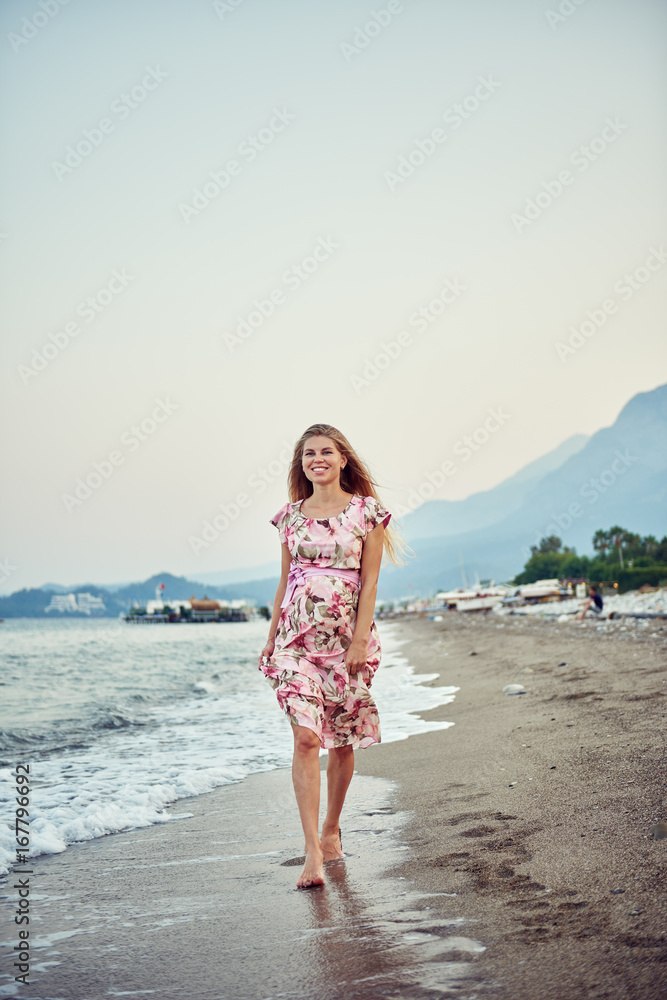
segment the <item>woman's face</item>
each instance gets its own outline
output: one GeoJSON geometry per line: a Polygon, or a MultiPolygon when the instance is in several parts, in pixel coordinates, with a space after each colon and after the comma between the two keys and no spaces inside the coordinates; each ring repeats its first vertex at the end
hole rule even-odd
{"type": "Polygon", "coordinates": [[[302,460],[302,467],[305,475],[313,484],[328,485],[339,482],[340,474],[346,463],[346,459],[342,454],[333,440],[325,436],[317,435],[307,439],[304,445],[302,460]]]}

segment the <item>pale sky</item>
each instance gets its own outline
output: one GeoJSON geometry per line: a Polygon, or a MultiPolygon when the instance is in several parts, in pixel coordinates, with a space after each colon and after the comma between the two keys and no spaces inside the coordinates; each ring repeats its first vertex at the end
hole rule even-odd
{"type": "Polygon", "coordinates": [[[495,485],[570,436],[608,426],[631,397],[666,381],[664,315],[667,268],[665,5],[657,0],[587,0],[579,5],[537,0],[416,0],[320,4],[303,0],[69,0],[5,0],[0,8],[3,86],[0,240],[3,268],[4,530],[0,590],[5,593],[53,580],[66,584],[138,580],[161,570],[187,575],[253,565],[278,557],[278,539],[267,519],[286,501],[285,456],[307,425],[320,420],[338,426],[371,466],[390,510],[416,488],[495,412],[488,440],[443,481],[435,496],[455,500],[495,485]],[[193,544],[221,507],[234,516],[204,547],[193,544]]]}

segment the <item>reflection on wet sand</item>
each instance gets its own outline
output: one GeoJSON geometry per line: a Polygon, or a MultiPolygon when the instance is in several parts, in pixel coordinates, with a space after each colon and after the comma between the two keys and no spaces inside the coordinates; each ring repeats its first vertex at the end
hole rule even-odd
{"type": "MultiPolygon", "coordinates": [[[[310,927],[302,931],[302,940],[308,954],[309,977],[318,976],[323,992],[329,986],[336,984],[340,987],[354,985],[359,991],[364,983],[372,983],[375,997],[381,980],[393,981],[393,985],[398,985],[397,975],[406,963],[406,956],[386,932],[375,925],[367,912],[367,899],[356,889],[348,875],[345,859],[325,863],[326,886],[309,892],[310,927]]],[[[358,991],[353,995],[362,997],[367,993],[358,991]]]]}
{"type": "MultiPolygon", "coordinates": [[[[481,997],[485,985],[477,977],[474,955],[483,945],[463,937],[454,894],[447,902],[447,919],[436,918],[429,895],[410,893],[406,880],[385,875],[405,857],[399,834],[405,818],[390,807],[392,784],[382,779],[356,775],[345,805],[343,836],[345,858],[325,863],[326,886],[297,891],[295,857],[303,842],[288,769],[258,775],[189,801],[190,811],[176,822],[86,842],[58,855],[34,859],[35,935],[31,938],[33,994],[79,1000],[111,995],[152,994],[166,1000],[371,1000],[389,997],[419,1000],[450,995],[481,997]]],[[[0,939],[14,941],[9,907],[3,908],[7,926],[0,926],[0,939]]]]}
{"type": "Polygon", "coordinates": [[[355,998],[368,1000],[391,996],[416,999],[456,992],[465,985],[470,988],[472,968],[466,958],[485,950],[480,943],[472,939],[453,935],[461,921],[458,917],[444,923],[431,917],[427,897],[403,890],[398,879],[382,878],[377,862],[380,857],[385,865],[387,844],[382,851],[368,851],[376,860],[361,868],[358,857],[325,862],[326,885],[304,892],[308,902],[309,926],[301,928],[293,960],[302,965],[303,976],[314,996],[355,998]]]}

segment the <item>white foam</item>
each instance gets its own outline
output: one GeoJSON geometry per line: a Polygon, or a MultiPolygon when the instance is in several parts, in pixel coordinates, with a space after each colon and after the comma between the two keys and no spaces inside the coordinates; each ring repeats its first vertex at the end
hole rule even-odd
{"type": "Polygon", "coordinates": [[[373,681],[372,690],[380,714],[382,742],[386,743],[406,739],[410,736],[432,731],[446,729],[454,724],[450,722],[421,719],[417,713],[428,711],[453,701],[458,688],[449,686],[424,687],[439,678],[439,673],[417,674],[401,649],[409,640],[399,640],[391,624],[384,624],[381,630],[381,638],[383,649],[381,665],[373,681]]]}
{"type": "MultiPolygon", "coordinates": [[[[100,731],[91,737],[89,746],[31,759],[30,840],[29,857],[62,852],[70,845],[114,833],[179,819],[167,809],[171,803],[240,780],[251,773],[289,766],[292,754],[291,726],[277,705],[274,692],[256,666],[214,680],[216,676],[192,679],[197,693],[190,698],[150,708],[142,726],[100,731]]],[[[416,675],[402,651],[392,623],[381,623],[382,662],[372,686],[379,709],[383,743],[401,740],[415,734],[448,728],[452,723],[423,720],[418,714],[452,701],[457,687],[425,687],[438,677],[438,673],[416,675]]],[[[7,872],[15,862],[16,843],[8,825],[13,824],[15,780],[9,769],[0,770],[0,804],[5,815],[0,826],[0,871],[7,872]]],[[[265,636],[265,622],[245,625],[248,650],[260,649],[265,636]]]]}

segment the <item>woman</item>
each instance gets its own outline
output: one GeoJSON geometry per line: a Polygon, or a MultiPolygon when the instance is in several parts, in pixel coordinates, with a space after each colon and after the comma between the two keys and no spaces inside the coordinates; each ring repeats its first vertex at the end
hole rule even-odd
{"type": "Polygon", "coordinates": [[[380,643],[373,617],[379,571],[384,548],[395,562],[395,542],[386,527],[392,515],[379,504],[369,471],[340,432],[326,423],[310,426],[296,444],[289,475],[290,501],[271,520],[278,530],[282,548],[281,578],[275,597],[268,641],[261,653],[259,667],[276,690],[278,702],[292,722],[294,739],[293,781],[305,839],[305,864],[296,887],[308,888],[324,884],[323,862],[343,857],[339,820],[354,766],[353,749],[381,742],[378,713],[369,689],[380,660],[380,643]],[[320,792],[319,747],[329,749],[327,772],[327,811],[320,840],[318,829],[320,792]]]}

